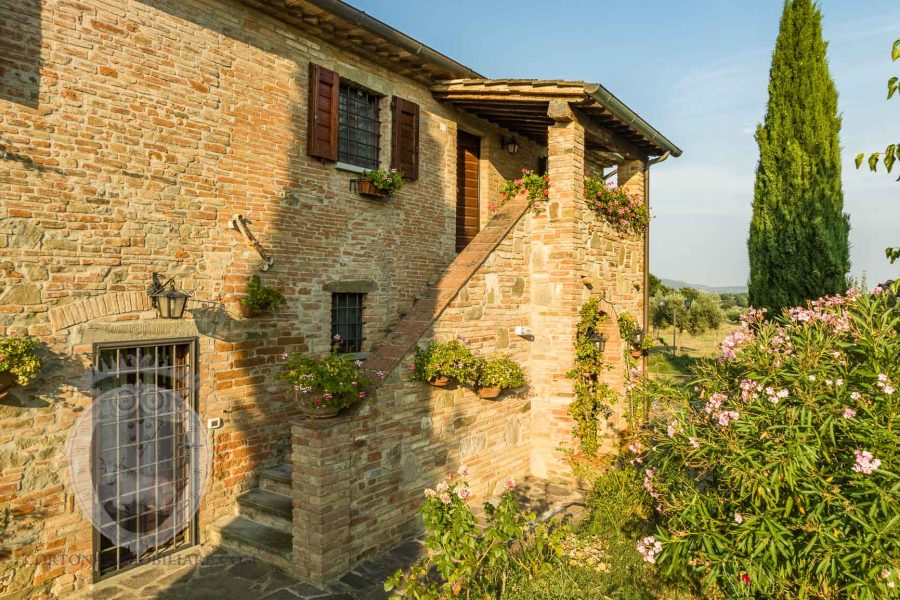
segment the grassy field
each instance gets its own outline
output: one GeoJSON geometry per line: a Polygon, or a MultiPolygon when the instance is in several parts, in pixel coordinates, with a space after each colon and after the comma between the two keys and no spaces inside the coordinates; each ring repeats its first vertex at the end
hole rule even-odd
{"type": "Polygon", "coordinates": [[[672,330],[651,331],[654,343],[649,356],[649,367],[652,374],[681,379],[686,379],[690,377],[690,367],[701,358],[715,357],[719,354],[721,341],[740,326],[729,324],[725,324],[716,330],[711,330],[697,336],[693,336],[686,331],[679,333],[677,340],[678,348],[673,357],[672,352],[672,330]]]}

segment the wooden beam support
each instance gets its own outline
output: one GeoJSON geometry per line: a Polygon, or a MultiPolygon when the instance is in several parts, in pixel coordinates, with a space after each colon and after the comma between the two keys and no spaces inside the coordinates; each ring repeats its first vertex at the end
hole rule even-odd
{"type": "Polygon", "coordinates": [[[585,129],[585,137],[587,143],[594,143],[603,147],[610,151],[620,154],[628,160],[647,160],[647,152],[642,149],[636,144],[632,142],[604,127],[599,126],[589,118],[581,114],[576,114],[576,117],[585,129]]]}
{"type": "Polygon", "coordinates": [[[557,100],[553,100],[548,103],[547,116],[555,122],[558,123],[568,123],[576,120],[577,117],[567,101],[557,100]]]}

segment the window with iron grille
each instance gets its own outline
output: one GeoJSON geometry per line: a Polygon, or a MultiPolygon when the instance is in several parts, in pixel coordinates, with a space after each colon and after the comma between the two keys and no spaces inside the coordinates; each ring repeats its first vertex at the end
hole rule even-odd
{"type": "Polygon", "coordinates": [[[378,104],[381,96],[342,81],[340,85],[339,100],[339,116],[338,161],[372,170],[377,169],[379,165],[379,147],[380,129],[378,104]]]}
{"type": "Polygon", "coordinates": [[[363,310],[365,293],[332,293],[332,337],[341,353],[354,353],[362,351],[363,333],[363,310]]]}

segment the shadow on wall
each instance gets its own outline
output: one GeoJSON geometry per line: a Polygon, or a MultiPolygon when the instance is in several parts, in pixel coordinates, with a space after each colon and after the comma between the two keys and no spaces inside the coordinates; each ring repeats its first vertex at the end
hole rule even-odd
{"type": "MultiPolygon", "coordinates": [[[[280,37],[245,16],[249,9],[230,1],[214,13],[201,3],[158,0],[139,0],[141,4],[293,63],[292,81],[300,88],[289,95],[285,125],[276,102],[272,111],[260,111],[250,94],[242,96],[230,113],[222,110],[222,125],[232,128],[229,153],[219,164],[226,168],[244,169],[243,159],[275,158],[270,175],[248,174],[262,183],[251,194],[270,193],[259,206],[235,195],[234,200],[254,223],[254,230],[265,247],[273,251],[277,262],[264,277],[287,296],[288,305],[273,315],[243,323],[228,321],[220,332],[200,331],[233,344],[236,350],[226,367],[243,373],[230,379],[250,381],[243,388],[220,389],[216,370],[205,371],[201,354],[199,371],[210,374],[202,386],[229,403],[227,439],[217,436],[217,445],[248,448],[234,461],[217,455],[207,497],[233,496],[238,488],[251,486],[259,469],[290,458],[291,422],[299,414],[274,377],[282,353],[327,347],[330,331],[329,323],[311,323],[303,317],[304,305],[330,301],[319,285],[331,277],[357,279],[373,270],[381,284],[379,294],[396,294],[394,283],[408,296],[389,300],[387,321],[395,321],[412,306],[414,296],[425,291],[428,279],[436,278],[446,265],[411,263],[407,257],[421,254],[421,240],[451,240],[455,229],[455,203],[446,203],[448,180],[443,176],[445,144],[427,130],[424,115],[420,138],[420,154],[435,168],[388,202],[364,200],[361,196],[345,196],[331,163],[323,164],[307,155],[307,91],[308,67],[305,54],[283,43],[280,37]],[[273,113],[282,128],[285,145],[271,143],[273,113]],[[367,216],[389,223],[375,232],[367,216]],[[250,128],[261,135],[245,135],[250,128]]],[[[225,267],[227,276],[255,274],[259,257],[249,253],[250,260],[238,258],[225,267]]],[[[233,77],[221,80],[218,94],[226,96],[247,82],[233,77]]],[[[203,322],[217,320],[215,307],[204,307],[192,313],[203,322]]],[[[390,119],[390,111],[382,111],[381,119],[390,119]]],[[[219,201],[230,202],[232,197],[220,196],[219,201]]],[[[210,522],[201,519],[201,529],[210,522]]],[[[440,480],[427,482],[433,487],[440,480]]]]}
{"type": "Polygon", "coordinates": [[[20,0],[16,2],[0,2],[0,99],[34,108],[38,107],[40,85],[41,55],[41,0],[20,0]]]}

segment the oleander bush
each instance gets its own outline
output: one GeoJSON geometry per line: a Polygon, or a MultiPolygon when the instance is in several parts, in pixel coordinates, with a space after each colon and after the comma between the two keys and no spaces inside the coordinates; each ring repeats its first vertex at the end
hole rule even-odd
{"type": "Polygon", "coordinates": [[[384,583],[385,591],[393,592],[392,597],[423,600],[503,598],[510,579],[531,578],[545,574],[558,565],[562,557],[562,541],[569,529],[557,521],[538,523],[534,514],[523,511],[514,493],[516,482],[511,479],[505,482],[506,491],[496,505],[486,501],[483,506],[487,522],[481,527],[468,504],[474,493],[465,480],[469,470],[464,466],[433,488],[425,490],[421,513],[427,533],[425,543],[427,554],[404,571],[400,569],[384,583]]]}
{"type": "Polygon", "coordinates": [[[657,563],[665,573],[692,573],[699,578],[710,596],[770,598],[896,598],[900,568],[900,481],[897,462],[900,449],[900,413],[897,400],[900,383],[900,309],[897,301],[898,285],[889,290],[876,289],[871,296],[852,291],[845,296],[825,297],[802,308],[793,308],[768,321],[759,311],[751,311],[741,328],[723,341],[721,359],[702,362],[696,369],[690,409],[661,418],[647,435],[637,459],[644,469],[643,483],[658,518],[657,534],[640,539],[637,548],[647,561],[657,563]]]}

